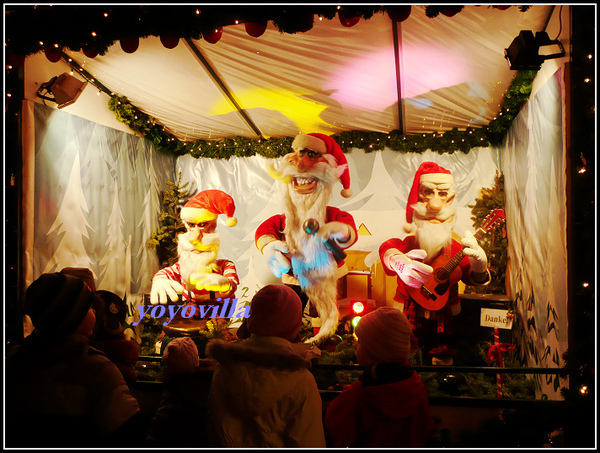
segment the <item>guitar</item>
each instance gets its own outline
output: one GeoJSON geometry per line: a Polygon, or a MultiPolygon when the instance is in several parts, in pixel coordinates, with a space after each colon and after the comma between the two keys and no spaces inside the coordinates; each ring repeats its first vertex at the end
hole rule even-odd
{"type": "MultiPolygon", "coordinates": [[[[465,256],[464,247],[453,256],[445,255],[441,255],[432,262],[433,271],[429,276],[427,281],[419,288],[408,287],[409,295],[420,305],[426,309],[434,311],[439,310],[446,305],[449,295],[448,291],[450,287],[458,282],[462,276],[462,272],[458,265],[465,256]]],[[[505,218],[504,209],[495,209],[485,218],[481,226],[474,235],[475,239],[478,241],[485,235],[500,225],[505,218]]]]}

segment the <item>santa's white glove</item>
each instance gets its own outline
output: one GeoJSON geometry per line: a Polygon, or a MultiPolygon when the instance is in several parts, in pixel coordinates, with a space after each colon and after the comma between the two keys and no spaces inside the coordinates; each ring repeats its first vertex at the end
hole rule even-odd
{"type": "Polygon", "coordinates": [[[231,284],[230,280],[222,275],[215,273],[194,273],[190,275],[190,283],[194,286],[196,290],[203,290],[219,292],[223,293],[231,290],[231,284]]]}
{"type": "Polygon", "coordinates": [[[348,225],[342,222],[337,221],[333,221],[325,224],[319,227],[317,234],[323,238],[323,241],[327,241],[328,239],[333,238],[340,247],[343,248],[344,244],[352,243],[351,242],[353,238],[354,232],[348,225]]]}
{"type": "Polygon", "coordinates": [[[158,278],[153,280],[151,290],[151,295],[150,300],[152,305],[161,304],[166,304],[170,300],[173,302],[177,302],[180,294],[184,292],[184,287],[179,282],[165,278],[158,278]]]}
{"type": "Polygon", "coordinates": [[[278,279],[292,268],[289,259],[284,256],[284,254],[289,252],[288,246],[284,241],[276,240],[269,243],[263,247],[262,252],[265,257],[266,258],[271,271],[278,279]]]}
{"type": "Polygon", "coordinates": [[[408,286],[415,288],[420,288],[423,283],[427,281],[428,277],[433,271],[432,267],[420,261],[427,256],[426,250],[414,249],[405,254],[395,254],[388,257],[387,262],[388,266],[395,271],[403,282],[408,286]]]}
{"type": "Polygon", "coordinates": [[[484,250],[479,246],[474,236],[470,231],[465,231],[465,237],[461,241],[462,245],[464,245],[463,253],[468,256],[472,272],[477,273],[483,273],[487,272],[487,257],[484,250]]]}

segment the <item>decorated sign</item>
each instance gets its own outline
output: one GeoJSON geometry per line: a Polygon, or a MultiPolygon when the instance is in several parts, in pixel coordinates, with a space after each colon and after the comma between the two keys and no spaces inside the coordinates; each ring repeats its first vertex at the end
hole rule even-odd
{"type": "Polygon", "coordinates": [[[509,315],[509,310],[505,309],[497,309],[481,308],[480,326],[485,327],[490,327],[506,329],[512,329],[513,317],[509,315]]]}

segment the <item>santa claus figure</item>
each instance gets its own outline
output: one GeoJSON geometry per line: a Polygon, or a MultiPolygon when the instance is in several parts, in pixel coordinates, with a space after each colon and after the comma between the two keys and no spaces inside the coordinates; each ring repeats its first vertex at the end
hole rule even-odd
{"type": "Polygon", "coordinates": [[[179,235],[177,239],[178,262],[157,272],[153,278],[150,298],[151,304],[165,304],[169,300],[176,303],[179,301],[200,304],[233,298],[239,282],[235,266],[232,261],[217,258],[220,245],[219,235],[216,231],[218,214],[223,214],[227,216],[226,224],[230,227],[237,225],[237,220],[234,216],[235,204],[231,196],[219,190],[205,190],[194,196],[182,207],[180,215],[187,231],[179,235]]]}
{"type": "Polygon", "coordinates": [[[308,341],[319,343],[333,335],[338,327],[339,314],[337,304],[337,280],[348,271],[343,260],[344,250],[356,242],[357,232],[353,217],[348,213],[328,205],[334,184],[339,181],[343,185],[342,196],[347,198],[352,195],[347,161],[339,145],[329,136],[317,133],[299,134],[292,143],[293,152],[283,157],[278,168],[270,168],[271,175],[283,182],[283,212],[268,219],[259,226],[255,235],[256,245],[265,257],[273,274],[299,293],[305,306],[308,300],[316,310],[321,322],[320,331],[308,341]]]}
{"type": "Polygon", "coordinates": [[[386,241],[379,248],[380,257],[387,275],[396,275],[398,284],[394,300],[400,304],[412,325],[419,347],[431,355],[433,364],[452,364],[454,352],[451,347],[453,331],[453,317],[460,312],[458,281],[471,285],[484,285],[492,279],[487,268],[487,256],[470,231],[461,239],[453,230],[456,220],[456,210],[452,205],[455,196],[453,176],[450,171],[432,162],[423,162],[417,170],[409,195],[406,213],[406,232],[415,231],[403,239],[393,238],[386,241]],[[465,256],[456,265],[451,277],[445,274],[438,266],[455,258],[461,249],[465,256]]]}

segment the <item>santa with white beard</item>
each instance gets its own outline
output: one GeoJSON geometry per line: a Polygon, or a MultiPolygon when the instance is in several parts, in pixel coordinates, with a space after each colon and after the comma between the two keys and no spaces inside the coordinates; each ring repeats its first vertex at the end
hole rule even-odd
{"type": "Polygon", "coordinates": [[[398,284],[394,300],[398,302],[412,325],[418,347],[433,356],[432,360],[434,364],[452,364],[454,352],[452,348],[453,332],[453,318],[461,311],[458,284],[459,280],[468,285],[478,286],[488,283],[491,278],[487,265],[487,257],[471,232],[467,231],[461,240],[453,231],[456,220],[456,209],[451,206],[455,196],[453,176],[450,171],[432,162],[423,162],[416,172],[408,199],[406,214],[407,224],[404,228],[408,234],[413,228],[413,220],[417,230],[403,239],[393,238],[386,241],[379,247],[379,254],[386,274],[391,276],[396,275],[398,284]],[[455,256],[461,249],[465,256],[457,265],[453,279],[448,279],[445,295],[447,299],[444,306],[437,310],[428,309],[422,305],[431,306],[415,299],[416,289],[420,289],[434,271],[431,264],[442,255],[455,256]]]}
{"type": "Polygon", "coordinates": [[[320,331],[307,341],[318,344],[335,334],[340,319],[337,304],[337,281],[348,271],[342,257],[335,258],[333,254],[353,245],[357,239],[357,231],[353,217],[348,213],[328,205],[334,184],[339,181],[343,187],[341,194],[345,199],[352,195],[347,161],[339,145],[329,136],[318,133],[296,135],[292,145],[293,151],[282,158],[279,167],[269,169],[271,176],[283,182],[283,212],[268,219],[259,226],[255,234],[256,246],[264,255],[273,274],[285,284],[293,288],[300,296],[304,307],[309,301],[315,309],[321,322],[320,331]],[[310,219],[316,220],[317,231],[307,228],[305,222],[310,219]]]}
{"type": "MultiPolygon", "coordinates": [[[[235,205],[231,196],[219,190],[204,190],[188,200],[181,210],[180,216],[187,231],[177,237],[178,262],[173,265],[159,270],[153,277],[150,300],[152,304],[166,304],[169,300],[177,304],[180,296],[182,303],[204,304],[209,301],[214,304],[234,297],[239,281],[235,266],[232,261],[218,258],[220,243],[219,235],[216,231],[218,215],[223,214],[227,216],[226,224],[230,227],[237,225],[237,220],[234,216],[235,205]]],[[[178,323],[172,322],[169,327],[174,328],[178,323]]]]}

